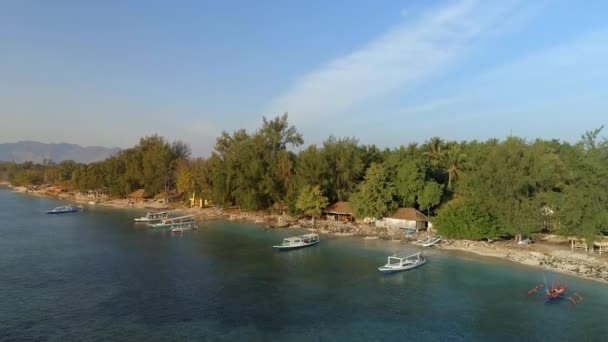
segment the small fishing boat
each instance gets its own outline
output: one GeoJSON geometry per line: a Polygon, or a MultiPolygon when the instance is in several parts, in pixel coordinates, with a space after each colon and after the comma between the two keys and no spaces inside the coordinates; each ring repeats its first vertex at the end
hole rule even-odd
{"type": "Polygon", "coordinates": [[[305,234],[305,235],[290,237],[284,239],[281,245],[276,245],[272,247],[281,251],[290,250],[300,248],[311,246],[316,244],[320,242],[318,234],[305,234]]]}
{"type": "Polygon", "coordinates": [[[82,210],[83,208],[84,207],[80,206],[66,205],[68,206],[63,206],[57,207],[51,210],[46,211],[47,214],[59,214],[75,212],[82,210]]]}
{"type": "Polygon", "coordinates": [[[151,224],[149,225],[153,228],[170,228],[173,226],[177,224],[194,222],[194,220],[193,215],[186,215],[184,216],[161,219],[161,221],[157,223],[151,224]]]}
{"type": "Polygon", "coordinates": [[[134,221],[140,223],[138,222],[145,223],[152,223],[159,222],[164,219],[166,219],[169,217],[170,211],[163,211],[161,212],[147,212],[145,216],[139,218],[135,218],[134,221]]]}
{"type": "Polygon", "coordinates": [[[171,226],[171,231],[176,233],[178,232],[182,232],[190,230],[194,230],[198,229],[198,227],[194,221],[190,222],[186,222],[177,224],[171,226]]]}
{"type": "Polygon", "coordinates": [[[422,244],[423,247],[431,247],[440,242],[443,238],[442,236],[437,236],[433,237],[427,236],[427,238],[423,240],[418,240],[418,242],[422,244]]]}
{"type": "Polygon", "coordinates": [[[378,270],[386,274],[398,272],[414,268],[422,265],[426,263],[426,259],[421,256],[421,252],[407,256],[403,256],[397,255],[389,256],[387,262],[384,266],[378,268],[378,270]]]}
{"type": "Polygon", "coordinates": [[[408,228],[399,228],[404,231],[406,235],[411,235],[415,233],[416,231],[416,229],[408,228]]]}

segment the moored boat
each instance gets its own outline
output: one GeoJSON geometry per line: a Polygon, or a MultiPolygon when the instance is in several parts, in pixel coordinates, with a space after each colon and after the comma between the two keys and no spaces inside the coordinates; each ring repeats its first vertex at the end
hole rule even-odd
{"type": "Polygon", "coordinates": [[[174,232],[182,232],[190,230],[194,230],[198,229],[198,227],[194,221],[190,222],[187,222],[175,224],[176,225],[171,226],[171,231],[174,232]]]}
{"type": "Polygon", "coordinates": [[[151,227],[156,228],[170,228],[174,225],[184,223],[194,222],[194,220],[193,215],[187,215],[183,216],[177,217],[162,219],[159,223],[151,224],[150,225],[151,227]]]}
{"type": "Polygon", "coordinates": [[[290,237],[284,239],[281,245],[276,245],[272,247],[280,251],[289,250],[306,247],[314,245],[320,242],[318,234],[305,234],[305,235],[290,237]]]}
{"type": "Polygon", "coordinates": [[[47,214],[58,214],[76,212],[82,210],[83,208],[84,207],[80,206],[66,205],[68,206],[63,206],[57,207],[51,210],[46,211],[47,214]]]}
{"type": "Polygon", "coordinates": [[[161,220],[169,218],[170,211],[163,211],[161,212],[147,212],[145,216],[139,218],[135,218],[134,221],[136,222],[147,223],[151,223],[160,222],[161,220]]]}
{"type": "Polygon", "coordinates": [[[418,242],[422,244],[423,247],[429,247],[433,246],[441,241],[442,241],[443,237],[441,236],[437,236],[433,237],[427,236],[427,238],[423,240],[418,240],[418,242]]]}
{"type": "Polygon", "coordinates": [[[421,252],[407,256],[403,256],[397,255],[389,256],[387,262],[384,266],[378,268],[378,270],[386,274],[393,273],[410,269],[420,266],[426,263],[426,259],[421,256],[421,252]]]}

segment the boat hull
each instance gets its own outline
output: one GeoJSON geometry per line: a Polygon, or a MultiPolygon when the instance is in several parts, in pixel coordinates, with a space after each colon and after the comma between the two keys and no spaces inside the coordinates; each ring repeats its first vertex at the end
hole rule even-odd
{"type": "Polygon", "coordinates": [[[135,218],[134,221],[138,223],[158,223],[162,221],[162,219],[155,219],[139,218],[135,218]]]}
{"type": "Polygon", "coordinates": [[[51,210],[45,212],[48,214],[52,214],[50,215],[57,214],[61,214],[77,212],[83,209],[80,207],[73,207],[69,209],[55,210],[51,210]]]}
{"type": "Polygon", "coordinates": [[[424,247],[431,247],[441,242],[443,238],[436,238],[434,239],[429,241],[419,240],[417,241],[424,247]]]}
{"type": "Polygon", "coordinates": [[[389,267],[383,266],[378,268],[378,270],[385,274],[389,274],[396,273],[416,268],[425,264],[426,260],[422,261],[418,263],[399,267],[389,267]]]}
{"type": "Polygon", "coordinates": [[[307,244],[300,245],[294,246],[284,246],[280,245],[274,246],[272,247],[276,249],[279,251],[286,251],[298,249],[312,246],[317,244],[321,241],[317,241],[307,244]]]}
{"type": "MultiPolygon", "coordinates": [[[[183,222],[179,223],[160,223],[150,224],[150,227],[157,229],[170,228],[175,226],[179,224],[187,223],[189,222],[183,222]]],[[[191,222],[194,223],[194,221],[191,222]]]]}

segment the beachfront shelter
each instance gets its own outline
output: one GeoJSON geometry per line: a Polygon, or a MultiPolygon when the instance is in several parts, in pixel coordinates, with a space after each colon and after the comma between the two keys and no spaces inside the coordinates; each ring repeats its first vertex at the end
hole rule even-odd
{"type": "Polygon", "coordinates": [[[324,215],[328,220],[343,221],[349,222],[354,220],[353,212],[350,207],[349,202],[342,201],[329,205],[323,212],[324,215]]]}
{"type": "Polygon", "coordinates": [[[388,228],[414,229],[418,230],[427,229],[429,225],[427,216],[422,213],[414,208],[398,208],[391,216],[385,217],[382,221],[384,226],[388,228]]]}

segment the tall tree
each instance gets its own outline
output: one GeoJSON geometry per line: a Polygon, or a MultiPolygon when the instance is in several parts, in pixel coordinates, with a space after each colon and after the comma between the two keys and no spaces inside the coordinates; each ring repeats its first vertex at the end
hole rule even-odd
{"type": "Polygon", "coordinates": [[[465,165],[467,159],[467,155],[462,152],[462,148],[457,145],[455,145],[448,149],[445,153],[445,161],[448,177],[448,189],[452,191],[452,186],[453,182],[459,179],[464,175],[463,168],[465,165]]]}
{"type": "Polygon", "coordinates": [[[358,144],[358,140],[354,138],[346,138],[340,139],[330,136],[323,144],[323,148],[321,152],[324,163],[325,164],[323,168],[326,172],[323,176],[321,184],[326,191],[328,197],[331,202],[339,201],[347,201],[352,193],[356,190],[358,184],[361,180],[364,170],[364,164],[358,144]]]}
{"type": "Polygon", "coordinates": [[[427,152],[424,153],[430,160],[433,167],[439,167],[443,163],[445,155],[445,143],[441,138],[437,137],[432,137],[427,144],[427,152]]]}
{"type": "Polygon", "coordinates": [[[324,196],[319,186],[312,186],[306,185],[302,190],[298,198],[296,203],[296,207],[306,215],[311,216],[313,221],[313,227],[315,224],[315,218],[321,214],[323,210],[327,207],[329,203],[327,197],[324,196]]]}
{"type": "Polygon", "coordinates": [[[398,204],[394,201],[395,189],[388,179],[386,169],[380,164],[372,163],[366,173],[364,181],[359,186],[358,191],[351,198],[351,204],[355,214],[358,217],[364,217],[379,218],[384,216],[396,208],[398,204]]]}
{"type": "Polygon", "coordinates": [[[428,215],[431,209],[437,206],[441,201],[443,194],[443,186],[435,181],[428,181],[424,186],[420,194],[417,199],[418,203],[420,209],[426,211],[428,215]]]}

